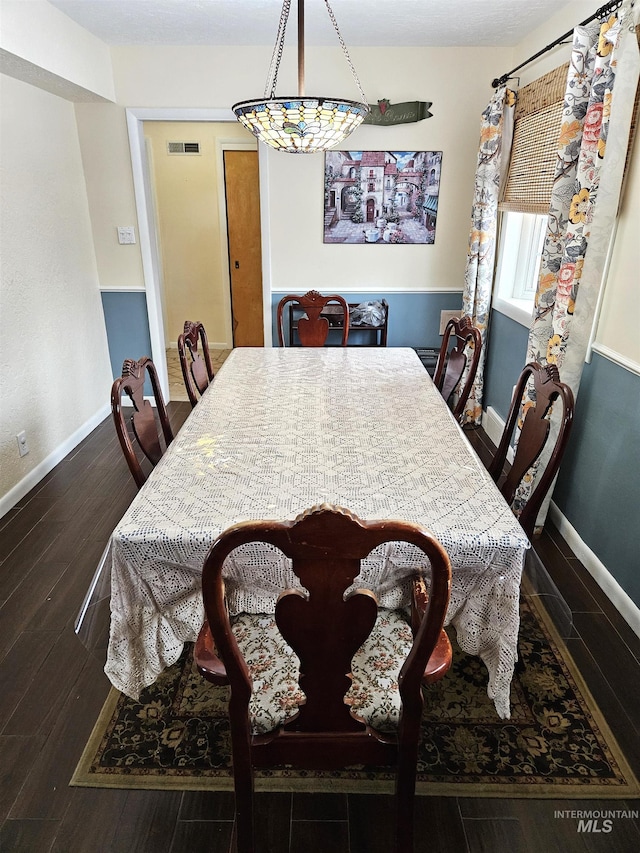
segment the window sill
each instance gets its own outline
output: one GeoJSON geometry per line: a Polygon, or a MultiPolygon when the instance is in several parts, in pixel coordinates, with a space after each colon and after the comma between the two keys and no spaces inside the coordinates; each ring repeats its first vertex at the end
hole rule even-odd
{"type": "Polygon", "coordinates": [[[508,299],[498,296],[494,296],[492,303],[492,308],[508,317],[527,328],[530,329],[533,311],[533,305],[531,300],[515,299],[508,299]]]}

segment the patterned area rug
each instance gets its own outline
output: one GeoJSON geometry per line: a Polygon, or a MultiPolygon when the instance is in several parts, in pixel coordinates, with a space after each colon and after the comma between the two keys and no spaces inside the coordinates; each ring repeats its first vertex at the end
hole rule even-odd
{"type": "MultiPolygon", "coordinates": [[[[512,719],[500,720],[486,694],[487,673],[479,659],[462,654],[456,645],[453,668],[441,682],[427,690],[419,761],[417,792],[424,795],[591,798],[628,798],[640,795],[640,787],[560,640],[532,599],[522,602],[521,652],[525,667],[514,676],[511,694],[512,719]]],[[[188,646],[180,661],[161,676],[136,703],[112,689],[70,784],[93,787],[231,790],[229,729],[226,713],[227,688],[216,688],[200,677],[192,663],[192,649],[188,646]]],[[[299,772],[286,767],[257,773],[256,788],[260,790],[385,793],[393,791],[392,773],[359,766],[335,772],[299,772]]]]}

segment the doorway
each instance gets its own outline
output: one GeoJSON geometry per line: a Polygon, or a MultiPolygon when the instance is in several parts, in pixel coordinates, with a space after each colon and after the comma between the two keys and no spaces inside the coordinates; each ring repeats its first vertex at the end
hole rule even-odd
{"type": "Polygon", "coordinates": [[[164,330],[168,352],[175,348],[185,320],[199,320],[206,329],[211,350],[229,349],[234,345],[263,345],[259,177],[257,143],[240,124],[145,121],[144,129],[155,206],[162,285],[164,330]]]}
{"type": "MultiPolygon", "coordinates": [[[[170,399],[166,357],[166,342],[172,338],[165,333],[161,256],[160,258],[158,227],[155,217],[153,178],[144,136],[144,123],[157,121],[172,122],[228,122],[229,129],[238,127],[235,117],[230,110],[197,110],[128,108],[126,111],[144,280],[153,359],[156,364],[163,393],[166,399],[170,399]]],[[[262,269],[262,317],[264,345],[271,346],[272,338],[270,270],[264,255],[264,247],[268,245],[267,235],[268,217],[265,212],[268,208],[268,160],[263,146],[258,146],[258,171],[261,244],[263,248],[260,264],[262,269]]],[[[225,250],[219,260],[226,276],[226,297],[228,304],[228,342],[232,342],[229,256],[227,251],[226,208],[223,192],[219,192],[222,199],[220,219],[224,233],[225,250]]],[[[257,144],[250,135],[246,143],[255,150],[257,144]]],[[[219,151],[219,159],[222,163],[222,155],[219,151]]]]}

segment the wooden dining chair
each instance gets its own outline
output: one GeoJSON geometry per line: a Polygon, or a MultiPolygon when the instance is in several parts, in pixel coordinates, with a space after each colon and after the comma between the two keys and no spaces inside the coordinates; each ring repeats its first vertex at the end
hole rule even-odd
{"type": "Polygon", "coordinates": [[[453,414],[458,420],[462,416],[475,378],[482,348],[482,337],[479,329],[473,325],[469,317],[463,316],[462,318],[452,317],[446,324],[434,374],[434,382],[448,404],[453,396],[453,414]],[[461,385],[465,368],[467,368],[465,383],[461,385]]]}
{"type": "MultiPolygon", "coordinates": [[[[413,806],[424,684],[443,677],[451,663],[451,647],[443,628],[450,592],[450,564],[445,550],[432,535],[414,523],[387,521],[362,521],[345,509],[325,504],[311,508],[292,521],[247,521],[229,528],[214,543],[206,559],[202,579],[206,621],[195,647],[195,660],[202,675],[214,683],[230,683],[229,709],[236,808],[237,853],[254,852],[253,767],[287,764],[314,769],[331,769],[353,764],[396,765],[396,852],[411,853],[413,846],[413,806]],[[300,588],[282,590],[273,615],[240,614],[230,618],[225,598],[223,563],[235,548],[257,541],[279,548],[290,560],[300,588]],[[422,551],[430,590],[413,611],[427,609],[412,628],[406,612],[379,608],[373,591],[358,588],[344,595],[359,573],[361,562],[377,545],[392,541],[408,542],[422,551]]],[[[422,578],[413,586],[425,590],[422,578]]]]}
{"type": "Polygon", "coordinates": [[[154,466],[158,463],[164,451],[173,439],[173,435],[155,366],[150,358],[144,357],[137,361],[129,359],[124,361],[121,377],[115,380],[112,386],[111,397],[112,413],[118,437],[126,460],[132,475],[139,488],[143,485],[148,476],[142,468],[141,460],[135,450],[133,443],[134,439],[147,460],[154,466]],[[154,411],[148,400],[144,400],[144,386],[147,375],[149,378],[164,442],[164,447],[161,441],[154,411]],[[123,394],[128,398],[133,407],[123,406],[123,394]]]}
{"type": "Polygon", "coordinates": [[[178,337],[177,344],[181,368],[186,389],[192,407],[194,407],[214,377],[205,328],[201,322],[187,320],[184,324],[183,333],[178,337]],[[201,345],[201,352],[197,352],[199,341],[201,345]]]}
{"type": "Polygon", "coordinates": [[[560,381],[559,372],[555,365],[542,366],[535,361],[525,366],[515,386],[508,415],[499,445],[488,468],[489,473],[497,484],[508,503],[513,506],[521,525],[530,538],[533,534],[538,513],[544,498],[557,472],[567,444],[573,420],[574,398],[569,386],[560,381]],[[544,449],[550,432],[550,416],[552,407],[559,399],[562,406],[557,436],[549,459],[543,472],[536,477],[536,483],[528,497],[520,506],[513,502],[518,488],[544,449]],[[518,442],[510,469],[505,472],[505,464],[515,428],[519,421],[524,393],[528,382],[532,382],[530,396],[533,401],[527,404],[518,442]]]}
{"type": "Polygon", "coordinates": [[[295,310],[296,305],[305,313],[297,320],[296,328],[299,339],[302,346],[323,346],[327,339],[330,327],[329,319],[321,314],[327,305],[332,303],[341,306],[343,312],[341,345],[346,347],[349,333],[349,308],[345,299],[339,295],[333,295],[323,296],[314,289],[301,296],[291,294],[283,297],[280,301],[277,308],[277,322],[279,342],[280,347],[285,346],[284,323],[284,307],[289,303],[289,311],[295,310]]]}

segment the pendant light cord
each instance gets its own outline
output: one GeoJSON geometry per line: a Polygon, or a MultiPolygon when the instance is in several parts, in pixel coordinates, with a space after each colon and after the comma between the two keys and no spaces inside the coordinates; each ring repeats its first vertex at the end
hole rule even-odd
{"type": "MultiPolygon", "coordinates": [[[[276,95],[277,80],[285,42],[286,28],[290,11],[291,0],[284,0],[281,12],[277,35],[264,92],[265,100],[274,99],[276,95]]],[[[367,105],[366,97],[344,41],[339,30],[335,17],[328,0],[324,0],[330,18],[347,62],[357,86],[362,102],[367,105]]],[[[299,55],[298,72],[299,96],[304,95],[304,45],[298,44],[299,55]]],[[[304,15],[304,0],[298,0],[299,8],[299,27],[304,15]]]]}

